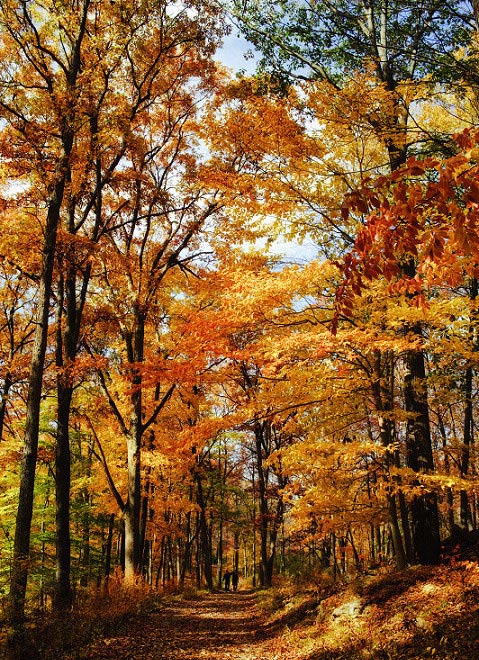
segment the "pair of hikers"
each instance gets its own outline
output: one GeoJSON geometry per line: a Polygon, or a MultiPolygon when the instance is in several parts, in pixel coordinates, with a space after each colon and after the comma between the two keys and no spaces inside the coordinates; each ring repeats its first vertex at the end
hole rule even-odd
{"type": "Polygon", "coordinates": [[[223,576],[223,580],[225,585],[225,591],[230,591],[230,582],[234,591],[237,591],[238,581],[238,573],[237,571],[233,571],[231,572],[227,571],[223,576]]]}

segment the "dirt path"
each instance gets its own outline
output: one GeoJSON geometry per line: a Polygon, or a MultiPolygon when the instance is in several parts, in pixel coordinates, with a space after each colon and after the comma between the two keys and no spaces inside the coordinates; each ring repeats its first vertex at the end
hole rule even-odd
{"type": "Polygon", "coordinates": [[[176,600],[169,603],[161,604],[159,610],[142,619],[130,623],[126,632],[119,636],[98,641],[86,651],[83,657],[99,660],[261,660],[265,658],[261,650],[261,617],[256,607],[254,595],[249,592],[209,594],[193,600],[176,600]]]}

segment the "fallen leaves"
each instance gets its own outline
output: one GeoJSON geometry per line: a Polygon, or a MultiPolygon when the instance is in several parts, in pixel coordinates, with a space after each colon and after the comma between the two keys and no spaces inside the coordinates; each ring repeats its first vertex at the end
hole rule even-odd
{"type": "Polygon", "coordinates": [[[94,658],[98,660],[196,660],[204,658],[211,660],[256,660],[267,657],[262,654],[260,642],[255,638],[255,632],[262,624],[256,607],[254,594],[248,593],[236,593],[234,594],[209,594],[194,602],[180,597],[163,604],[159,610],[144,618],[134,619],[129,622],[124,635],[100,640],[83,652],[82,658],[94,658]]]}

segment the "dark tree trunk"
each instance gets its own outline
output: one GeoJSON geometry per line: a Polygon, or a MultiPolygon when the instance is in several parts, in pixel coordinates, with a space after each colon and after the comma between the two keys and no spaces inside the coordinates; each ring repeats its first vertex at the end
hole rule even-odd
{"type": "Polygon", "coordinates": [[[56,455],[55,474],[56,504],[56,590],[55,607],[60,612],[69,611],[72,599],[72,593],[70,581],[71,563],[70,518],[70,488],[71,476],[70,457],[69,424],[70,410],[72,395],[72,387],[57,386],[58,402],[56,455]]]}
{"type": "Polygon", "coordinates": [[[112,545],[114,526],[115,515],[111,514],[109,519],[108,532],[106,544],[105,559],[104,572],[105,582],[107,585],[111,572],[111,563],[112,549],[112,545]]]}
{"type": "Polygon", "coordinates": [[[149,512],[149,497],[150,483],[148,479],[145,485],[145,493],[142,498],[141,505],[140,532],[140,537],[139,541],[141,557],[142,557],[141,568],[141,572],[144,573],[147,568],[145,561],[146,557],[148,560],[149,555],[146,551],[147,547],[149,547],[146,536],[149,512]]]}
{"type": "MultiPolygon", "coordinates": [[[[463,437],[463,442],[460,467],[461,471],[461,477],[467,476],[469,471],[469,467],[471,448],[473,441],[473,376],[474,374],[472,365],[467,366],[464,378],[464,395],[465,403],[463,437]]],[[[467,491],[461,489],[460,496],[460,516],[461,526],[466,530],[472,527],[472,519],[467,491]]],[[[471,282],[469,293],[470,300],[475,300],[478,295],[478,280],[474,278],[471,282]]],[[[469,332],[474,348],[477,348],[477,341],[475,335],[475,328],[472,322],[469,332]]]]}
{"type": "Polygon", "coordinates": [[[211,545],[210,532],[206,516],[206,504],[201,476],[196,469],[194,476],[197,488],[196,492],[199,509],[199,534],[201,542],[201,551],[200,555],[205,581],[208,588],[212,590],[214,588],[211,555],[211,545]]]}
{"type": "MultiPolygon", "coordinates": [[[[264,458],[271,456],[272,432],[270,421],[266,420],[262,422],[256,422],[254,429],[255,439],[255,472],[257,476],[259,511],[260,549],[259,578],[261,587],[272,587],[274,567],[277,547],[278,534],[282,524],[284,512],[284,502],[280,492],[276,494],[276,510],[272,512],[269,494],[269,486],[270,468],[264,466],[264,458]]],[[[282,481],[281,472],[275,474],[278,481],[279,491],[285,485],[282,481]]]]}
{"type": "MultiPolygon", "coordinates": [[[[394,455],[391,449],[393,442],[393,423],[389,416],[393,409],[393,369],[391,363],[391,357],[375,350],[374,377],[372,385],[373,397],[378,421],[381,444],[386,448],[385,459],[385,466],[388,480],[390,480],[389,469],[394,463],[394,455]]],[[[399,569],[405,568],[407,562],[397,513],[396,498],[394,491],[394,485],[391,481],[386,487],[386,494],[390,528],[396,564],[399,569]]]]}
{"type": "Polygon", "coordinates": [[[141,364],[144,358],[145,324],[145,314],[139,309],[135,309],[134,326],[132,335],[125,334],[129,362],[133,371],[131,400],[132,408],[130,423],[127,439],[128,499],[123,513],[125,522],[125,578],[131,581],[140,570],[141,554],[140,542],[141,484],[141,443],[143,432],[142,415],[143,411],[142,376],[134,365],[141,364]]]}
{"type": "MultiPolygon", "coordinates": [[[[430,430],[424,356],[421,350],[408,351],[405,360],[406,371],[404,379],[405,409],[411,416],[407,423],[406,436],[406,449],[407,465],[418,474],[432,472],[434,468],[430,430]]],[[[427,492],[422,495],[414,495],[411,505],[412,529],[414,548],[417,560],[422,564],[436,564],[440,557],[440,544],[439,521],[437,498],[435,492],[427,492]]],[[[411,330],[416,337],[421,335],[421,327],[416,327],[411,330]]]]}
{"type": "Polygon", "coordinates": [[[264,436],[268,432],[267,423],[257,423],[254,430],[255,436],[255,453],[257,477],[259,506],[260,551],[259,578],[261,587],[271,587],[271,574],[268,568],[268,548],[269,510],[267,494],[268,470],[263,465],[263,446],[266,440],[264,436]]]}
{"type": "MultiPolygon", "coordinates": [[[[189,510],[186,514],[186,520],[185,541],[183,553],[183,559],[181,567],[180,581],[180,585],[183,587],[187,571],[191,570],[192,560],[192,551],[193,541],[191,519],[191,513],[189,510]]],[[[192,499],[192,495],[190,490],[190,502],[192,499]]]]}
{"type": "MultiPolygon", "coordinates": [[[[19,501],[17,514],[14,547],[14,562],[10,590],[10,604],[12,619],[16,621],[23,619],[28,570],[28,558],[30,547],[30,532],[33,509],[33,500],[36,462],[37,458],[39,426],[43,373],[48,331],[48,322],[58,228],[65,190],[69,177],[69,161],[74,139],[74,100],[76,96],[76,84],[82,65],[80,53],[86,30],[86,24],[90,0],[85,0],[79,8],[78,28],[68,59],[68,70],[64,69],[66,92],[65,97],[69,101],[57,130],[61,137],[62,150],[57,159],[54,180],[49,197],[42,255],[42,264],[37,303],[36,326],[29,378],[24,443],[24,455],[21,470],[19,501]]],[[[55,92],[44,59],[48,51],[41,48],[40,64],[36,63],[33,54],[35,49],[28,48],[30,61],[37,72],[41,75],[45,72],[45,83],[53,97],[55,92]]],[[[23,16],[25,31],[36,38],[37,34],[34,20],[25,7],[23,16]]]]}
{"type": "Polygon", "coordinates": [[[4,382],[2,390],[1,400],[0,407],[0,443],[3,438],[3,432],[5,424],[8,398],[13,382],[12,374],[9,372],[7,372],[4,382]]]}

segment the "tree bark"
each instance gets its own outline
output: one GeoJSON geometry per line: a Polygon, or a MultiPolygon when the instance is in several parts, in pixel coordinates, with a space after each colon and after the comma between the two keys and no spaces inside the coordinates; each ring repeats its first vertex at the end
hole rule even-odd
{"type": "Polygon", "coordinates": [[[206,503],[204,495],[203,484],[201,476],[197,469],[195,469],[194,477],[197,488],[196,492],[199,509],[199,533],[201,541],[201,551],[200,555],[205,581],[208,588],[212,590],[214,588],[211,555],[211,544],[210,531],[208,527],[206,516],[206,503]]]}
{"type": "MultiPolygon", "coordinates": [[[[390,361],[390,356],[385,356],[376,349],[375,354],[373,380],[372,384],[373,396],[378,422],[381,445],[386,449],[384,461],[387,477],[390,480],[389,469],[394,463],[394,455],[392,451],[393,437],[393,426],[392,421],[389,417],[393,409],[393,371],[389,364],[383,370],[383,361],[390,361]]],[[[402,570],[407,564],[406,556],[397,514],[396,497],[394,491],[394,485],[391,480],[386,487],[387,495],[386,494],[388,512],[395,559],[397,567],[402,570]]]]}
{"type": "MultiPolygon", "coordinates": [[[[465,402],[463,436],[463,444],[461,452],[461,459],[460,463],[461,477],[467,476],[469,469],[471,446],[473,442],[473,427],[474,423],[473,412],[473,376],[474,374],[472,365],[468,365],[464,377],[464,396],[465,402]]],[[[461,525],[466,531],[472,524],[472,518],[470,510],[468,494],[466,490],[460,490],[460,517],[461,525]]],[[[470,284],[469,293],[469,297],[471,301],[477,300],[478,292],[478,280],[474,277],[470,284]]],[[[469,334],[474,348],[477,348],[477,341],[475,335],[476,329],[471,321],[469,334]]]]}
{"type": "MultiPolygon", "coordinates": [[[[406,435],[406,453],[407,465],[418,474],[432,472],[434,468],[430,429],[424,357],[423,351],[415,350],[407,353],[405,360],[406,370],[404,380],[405,410],[411,415],[407,422],[406,435]]],[[[426,492],[422,494],[414,494],[411,505],[413,544],[417,561],[422,564],[435,564],[439,561],[440,553],[440,543],[439,520],[437,497],[434,492],[426,492]]],[[[421,330],[417,325],[413,330],[413,336],[421,336],[421,330]]],[[[419,479],[414,485],[419,488],[421,487],[419,479]]]]}
{"type": "Polygon", "coordinates": [[[271,587],[271,581],[268,582],[268,527],[269,511],[267,495],[267,470],[263,465],[263,445],[265,440],[264,435],[266,430],[264,423],[256,423],[254,431],[255,435],[255,446],[258,490],[259,510],[260,548],[259,580],[262,587],[271,587]]]}

